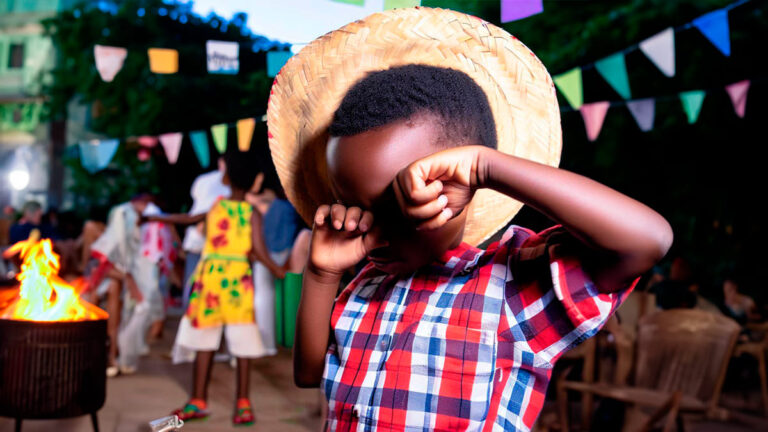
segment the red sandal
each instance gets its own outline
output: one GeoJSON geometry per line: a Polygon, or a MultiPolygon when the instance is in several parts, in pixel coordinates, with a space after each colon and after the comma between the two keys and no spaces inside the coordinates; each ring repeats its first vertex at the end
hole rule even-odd
{"type": "Polygon", "coordinates": [[[175,410],[172,414],[178,416],[182,421],[199,420],[205,420],[210,416],[210,412],[203,408],[198,407],[198,406],[190,401],[182,408],[175,410]]]}
{"type": "Polygon", "coordinates": [[[251,405],[249,399],[238,399],[236,408],[235,413],[232,420],[233,424],[237,426],[244,426],[251,425],[255,423],[255,417],[253,413],[251,405]]]}

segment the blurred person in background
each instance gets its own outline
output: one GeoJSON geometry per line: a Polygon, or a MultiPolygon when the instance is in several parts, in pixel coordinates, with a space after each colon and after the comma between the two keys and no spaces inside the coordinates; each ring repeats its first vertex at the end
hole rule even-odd
{"type": "Polygon", "coordinates": [[[35,201],[28,201],[23,205],[21,218],[14,224],[10,227],[9,236],[10,244],[14,244],[20,241],[28,239],[31,232],[36,229],[40,232],[41,238],[46,238],[54,240],[58,240],[58,235],[53,227],[47,224],[43,223],[43,209],[41,204],[35,201]]]}

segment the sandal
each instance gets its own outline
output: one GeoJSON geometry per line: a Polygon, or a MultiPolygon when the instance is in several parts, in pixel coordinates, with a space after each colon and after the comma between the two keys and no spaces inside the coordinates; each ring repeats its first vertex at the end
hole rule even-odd
{"type": "Polygon", "coordinates": [[[255,417],[252,411],[252,407],[251,408],[250,404],[241,408],[236,408],[236,410],[232,420],[233,424],[238,426],[243,425],[251,425],[255,423],[255,417]]]}
{"type": "Polygon", "coordinates": [[[184,407],[176,410],[171,414],[178,416],[182,421],[199,420],[203,420],[209,418],[210,412],[204,409],[200,409],[199,407],[192,403],[187,403],[184,407]]]}

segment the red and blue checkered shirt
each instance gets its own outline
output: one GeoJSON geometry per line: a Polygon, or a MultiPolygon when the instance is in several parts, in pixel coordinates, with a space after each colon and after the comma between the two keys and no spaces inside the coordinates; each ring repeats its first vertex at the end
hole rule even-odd
{"type": "Polygon", "coordinates": [[[422,430],[448,431],[467,430],[498,431],[529,431],[540,412],[554,363],[565,352],[596,333],[635,285],[615,294],[600,293],[585,272],[572,247],[577,240],[559,225],[538,233],[512,225],[500,240],[484,251],[463,243],[457,248],[446,253],[442,260],[419,270],[407,279],[383,274],[368,264],[335,301],[331,319],[334,338],[328,349],[322,385],[329,403],[326,429],[343,431],[422,430]]]}

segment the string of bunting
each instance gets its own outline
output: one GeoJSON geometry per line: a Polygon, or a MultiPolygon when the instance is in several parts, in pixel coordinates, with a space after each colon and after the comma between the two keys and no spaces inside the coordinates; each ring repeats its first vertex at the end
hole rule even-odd
{"type": "Polygon", "coordinates": [[[556,86],[573,109],[579,109],[583,104],[582,70],[595,68],[602,77],[623,99],[627,100],[632,98],[631,90],[625,63],[625,55],[637,49],[641,50],[649,59],[665,76],[670,77],[674,76],[676,71],[675,58],[675,33],[692,28],[698,29],[724,56],[729,57],[731,53],[728,11],[752,1],[750,0],[739,0],[722,8],[703,15],[686,24],[675,27],[670,27],[640,42],[599,60],[595,62],[576,67],[553,77],[556,86]]]}
{"type": "MultiPolygon", "coordinates": [[[[207,69],[210,74],[226,74],[233,75],[239,73],[239,50],[241,45],[237,42],[210,40],[206,42],[207,69]]],[[[95,45],[94,50],[95,65],[102,80],[106,82],[112,82],[123,66],[128,53],[126,48],[113,46],[95,45]]],[[[179,70],[179,53],[176,49],[150,47],[147,52],[151,72],[158,74],[176,74],[179,70]]],[[[267,75],[274,77],[292,55],[292,51],[267,51],[267,75]]]]}
{"type": "MultiPolygon", "coordinates": [[[[90,173],[94,173],[106,168],[115,156],[120,140],[115,138],[85,141],[78,144],[79,155],[82,166],[90,173]]],[[[227,150],[228,142],[228,132],[230,127],[235,127],[237,134],[237,148],[243,152],[249,151],[257,119],[253,118],[243,118],[234,123],[224,123],[213,125],[209,128],[214,147],[220,155],[227,150]]],[[[139,145],[137,156],[139,160],[146,161],[151,157],[151,149],[160,143],[170,164],[175,164],[178,160],[185,132],[169,132],[154,136],[146,135],[128,139],[136,141],[139,145]]],[[[209,167],[211,162],[208,133],[205,129],[186,132],[192,149],[201,166],[205,168],[209,167]]],[[[262,116],[259,120],[264,122],[266,116],[262,116]]]]}
{"type": "Polygon", "coordinates": [[[592,142],[596,140],[600,132],[609,108],[619,106],[626,106],[638,125],[641,131],[647,132],[653,129],[655,114],[655,106],[657,101],[679,99],[687,118],[688,123],[692,124],[696,122],[702,107],[706,94],[712,91],[723,89],[728,93],[735,113],[740,118],[745,117],[748,91],[753,82],[764,80],[766,78],[754,78],[736,82],[720,87],[685,91],[672,95],[667,95],[624,101],[601,101],[584,104],[577,109],[562,107],[561,112],[579,111],[584,121],[588,139],[592,142]]]}

